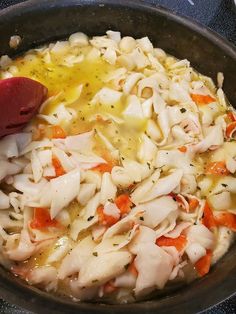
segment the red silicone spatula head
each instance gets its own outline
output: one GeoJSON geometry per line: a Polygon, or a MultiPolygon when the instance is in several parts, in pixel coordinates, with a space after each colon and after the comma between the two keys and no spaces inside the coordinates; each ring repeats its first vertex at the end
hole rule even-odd
{"type": "Polygon", "coordinates": [[[7,79],[0,80],[0,137],[10,134],[19,132],[32,118],[37,112],[40,106],[46,98],[48,90],[45,86],[38,82],[28,78],[22,77],[15,77],[7,79]]]}

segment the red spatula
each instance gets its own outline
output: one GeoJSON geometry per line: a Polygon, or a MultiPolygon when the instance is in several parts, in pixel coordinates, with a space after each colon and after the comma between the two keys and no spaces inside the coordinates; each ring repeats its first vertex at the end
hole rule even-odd
{"type": "Polygon", "coordinates": [[[24,127],[32,118],[37,112],[40,106],[46,98],[48,90],[45,86],[38,82],[28,78],[22,77],[15,77],[7,79],[0,80],[0,137],[21,131],[24,127]]]}

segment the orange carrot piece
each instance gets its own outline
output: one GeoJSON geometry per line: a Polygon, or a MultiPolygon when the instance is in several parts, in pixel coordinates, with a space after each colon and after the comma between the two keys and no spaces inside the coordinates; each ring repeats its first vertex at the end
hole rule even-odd
{"type": "Polygon", "coordinates": [[[215,101],[215,98],[214,98],[209,95],[194,94],[190,94],[191,97],[194,102],[198,105],[206,105],[211,103],[215,101]]]}
{"type": "Polygon", "coordinates": [[[56,125],[52,127],[52,138],[57,139],[62,139],[66,138],[66,133],[62,127],[58,125],[56,125]]]}
{"type": "Polygon", "coordinates": [[[182,251],[185,247],[187,243],[187,241],[186,236],[181,234],[179,237],[175,238],[168,238],[164,236],[162,236],[156,240],[156,244],[159,246],[175,246],[178,251],[182,251]]]}
{"type": "Polygon", "coordinates": [[[119,218],[114,217],[109,215],[106,215],[104,212],[104,207],[102,205],[97,208],[97,211],[100,224],[105,225],[109,227],[113,225],[118,221],[119,221],[119,218]]]}
{"type": "Polygon", "coordinates": [[[216,227],[216,223],[212,210],[209,205],[207,201],[206,200],[205,205],[203,211],[204,217],[203,215],[202,222],[208,229],[212,229],[212,228],[216,227]]]}
{"type": "Polygon", "coordinates": [[[108,163],[104,164],[106,163],[102,164],[101,164],[93,168],[92,170],[98,171],[102,173],[108,172],[111,173],[113,166],[113,164],[108,163]]]}
{"type": "Polygon", "coordinates": [[[124,214],[128,214],[130,212],[132,204],[132,201],[130,199],[128,194],[123,194],[119,195],[114,201],[116,205],[119,209],[122,215],[124,214]]]}
{"type": "Polygon", "coordinates": [[[199,205],[199,201],[197,199],[193,198],[189,200],[189,211],[191,212],[195,210],[198,206],[199,205]]]}
{"type": "Polygon", "coordinates": [[[231,213],[219,213],[214,216],[215,221],[218,226],[223,226],[227,227],[233,231],[236,232],[236,215],[235,215],[231,213]]]}
{"type": "Polygon", "coordinates": [[[57,220],[53,219],[52,220],[50,216],[49,209],[47,208],[34,208],[34,214],[33,219],[30,224],[30,227],[33,229],[44,229],[50,227],[57,227],[59,226],[59,222],[57,220]]]}
{"type": "Polygon", "coordinates": [[[229,172],[224,161],[218,161],[216,162],[211,162],[207,165],[206,170],[206,174],[211,174],[219,176],[224,176],[229,174],[229,172]]]}
{"type": "Polygon", "coordinates": [[[185,153],[187,151],[187,147],[186,146],[182,146],[178,148],[179,151],[183,153],[185,153]]]}
{"type": "Polygon", "coordinates": [[[228,125],[226,128],[226,137],[229,138],[231,137],[232,133],[232,132],[235,133],[233,132],[235,128],[236,131],[236,121],[233,122],[229,124],[228,125]]]}
{"type": "Polygon", "coordinates": [[[230,120],[233,122],[236,121],[236,114],[231,111],[230,112],[229,111],[227,115],[229,119],[230,120]]]}
{"type": "Polygon", "coordinates": [[[138,272],[136,267],[135,264],[134,259],[129,266],[128,269],[128,271],[136,277],[138,276],[138,272]]]}
{"type": "Polygon", "coordinates": [[[57,157],[53,156],[52,159],[52,164],[55,170],[56,176],[57,177],[64,175],[66,173],[59,160],[57,157]]]}
{"type": "Polygon", "coordinates": [[[93,170],[98,171],[102,173],[108,172],[111,173],[113,167],[117,165],[117,161],[113,158],[110,156],[109,152],[106,151],[106,152],[102,154],[102,158],[105,159],[107,163],[104,163],[97,166],[92,169],[93,170]]]}
{"type": "Polygon", "coordinates": [[[168,194],[170,195],[168,196],[170,196],[182,207],[184,207],[184,203],[182,199],[179,195],[172,192],[168,194]]]}
{"type": "Polygon", "coordinates": [[[112,293],[113,292],[117,290],[118,288],[114,286],[114,284],[113,280],[110,280],[110,281],[104,284],[103,288],[103,292],[106,294],[112,293]]]}
{"type": "Polygon", "coordinates": [[[211,250],[207,250],[207,254],[198,260],[194,265],[197,271],[199,276],[202,277],[208,273],[210,269],[212,255],[212,251],[211,250]]]}

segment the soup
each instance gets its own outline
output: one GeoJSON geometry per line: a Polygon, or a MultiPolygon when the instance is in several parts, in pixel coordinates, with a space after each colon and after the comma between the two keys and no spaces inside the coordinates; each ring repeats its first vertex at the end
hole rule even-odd
{"type": "Polygon", "coordinates": [[[235,142],[236,114],[225,98],[222,88],[223,80],[222,72],[218,74],[218,87],[207,77],[195,71],[187,60],[179,60],[154,47],[147,37],[135,40],[131,37],[122,37],[119,32],[108,31],[106,35],[89,38],[84,33],[77,33],[70,36],[68,41],[61,41],[29,51],[24,55],[13,60],[4,55],[1,59],[0,79],[25,76],[44,84],[48,89],[48,97],[41,107],[37,115],[21,133],[3,137],[0,142],[0,261],[2,265],[27,282],[49,292],[70,297],[76,301],[106,299],[119,303],[134,302],[156,290],[161,290],[172,283],[187,282],[206,275],[210,269],[228,250],[233,240],[236,227],[236,177],[236,147],[235,142]]]}

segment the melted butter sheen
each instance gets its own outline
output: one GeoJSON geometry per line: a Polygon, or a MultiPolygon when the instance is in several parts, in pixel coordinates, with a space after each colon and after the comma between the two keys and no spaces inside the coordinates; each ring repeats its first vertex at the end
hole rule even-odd
{"type": "MultiPolygon", "coordinates": [[[[76,110],[77,114],[77,118],[72,120],[68,125],[62,125],[66,130],[68,135],[73,135],[89,131],[93,128],[97,129],[110,140],[115,148],[120,150],[122,155],[132,158],[136,158],[136,153],[137,145],[140,141],[140,134],[145,131],[146,124],[146,120],[134,119],[120,124],[110,121],[103,121],[103,119],[95,119],[98,114],[102,115],[107,113],[115,117],[123,119],[122,112],[126,106],[126,97],[122,96],[120,101],[114,104],[104,106],[100,104],[93,105],[90,103],[93,97],[101,88],[106,87],[113,88],[111,84],[104,82],[105,76],[117,68],[104,61],[101,57],[92,59],[87,57],[91,48],[70,48],[70,54],[67,52],[61,55],[50,54],[50,62],[45,62],[45,54],[41,51],[32,51],[24,56],[17,59],[12,64],[18,69],[14,76],[22,76],[31,78],[40,82],[48,88],[48,97],[55,96],[43,110],[42,114],[52,114],[56,107],[62,103],[76,110]],[[81,56],[82,61],[71,66],[66,66],[65,61],[67,57],[74,54],[76,56],[81,56]],[[82,93],[78,99],[78,89],[81,84],[83,85],[82,93]]],[[[35,120],[35,125],[41,121],[35,120]]],[[[98,139],[98,145],[101,146],[101,144],[98,139]]]]}

